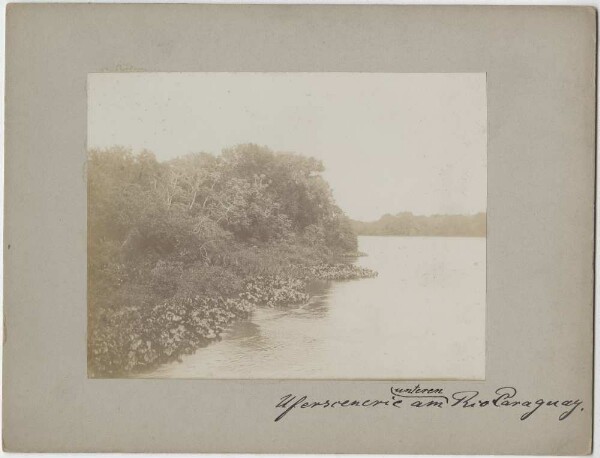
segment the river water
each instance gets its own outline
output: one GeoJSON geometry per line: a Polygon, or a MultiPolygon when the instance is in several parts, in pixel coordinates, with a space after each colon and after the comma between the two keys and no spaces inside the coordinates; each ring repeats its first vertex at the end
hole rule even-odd
{"type": "Polygon", "coordinates": [[[223,335],[223,339],[184,357],[182,361],[164,365],[146,376],[161,378],[204,378],[385,379],[483,379],[485,375],[485,303],[486,251],[484,238],[424,237],[390,237],[360,236],[358,249],[368,254],[356,260],[357,265],[376,270],[380,274],[376,278],[331,282],[315,288],[308,304],[288,309],[257,308],[249,321],[237,322],[223,335]]]}

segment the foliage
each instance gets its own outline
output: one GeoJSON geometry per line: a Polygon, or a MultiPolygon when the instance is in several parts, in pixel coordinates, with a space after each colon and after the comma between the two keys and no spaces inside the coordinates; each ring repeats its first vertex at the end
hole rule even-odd
{"type": "Polygon", "coordinates": [[[396,215],[386,214],[376,221],[372,222],[351,221],[354,232],[360,235],[391,235],[414,236],[449,236],[486,237],[486,213],[479,213],[472,215],[433,215],[429,216],[415,215],[409,212],[404,212],[396,215]]]}
{"type": "Polygon", "coordinates": [[[95,316],[97,322],[91,324],[90,350],[93,363],[90,368],[93,375],[108,376],[119,375],[176,359],[183,354],[190,353],[200,346],[217,339],[225,328],[233,319],[248,317],[251,311],[251,303],[242,299],[213,298],[196,296],[188,299],[175,298],[151,307],[137,309],[129,307],[113,312],[103,311],[95,316]]]}
{"type": "Polygon", "coordinates": [[[337,263],[333,264],[325,264],[310,266],[306,269],[309,277],[324,280],[347,280],[363,278],[369,278],[377,276],[376,271],[346,263],[337,263]]]}
{"type": "Polygon", "coordinates": [[[306,282],[300,279],[288,278],[277,276],[264,277],[259,276],[253,278],[246,283],[245,291],[240,296],[253,303],[265,305],[270,307],[307,302],[309,298],[308,294],[304,292],[306,286],[306,282]]]}
{"type": "Polygon", "coordinates": [[[239,145],[216,156],[200,152],[161,163],[147,150],[137,154],[119,147],[90,151],[88,161],[88,305],[89,323],[88,356],[90,374],[98,377],[141,370],[178,357],[216,339],[231,321],[249,315],[252,304],[276,306],[306,301],[305,282],[308,278],[355,278],[369,275],[349,267],[335,267],[334,260],[345,253],[356,252],[357,244],[350,221],[335,203],[330,188],[321,175],[323,164],[315,159],[289,153],[278,153],[256,145],[239,145]]]}

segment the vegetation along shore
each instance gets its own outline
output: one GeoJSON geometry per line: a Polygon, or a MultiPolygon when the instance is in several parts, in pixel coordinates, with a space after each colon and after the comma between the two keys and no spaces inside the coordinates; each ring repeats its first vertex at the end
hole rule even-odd
{"type": "Polygon", "coordinates": [[[393,236],[433,236],[456,237],[486,237],[486,213],[481,212],[473,215],[415,215],[410,212],[403,212],[395,215],[386,214],[374,222],[350,221],[353,228],[358,235],[393,236]]]}
{"type": "Polygon", "coordinates": [[[88,372],[92,377],[114,377],[147,370],[180,357],[220,338],[221,333],[235,320],[248,318],[255,306],[281,307],[308,302],[307,283],[316,280],[347,280],[375,276],[376,272],[355,266],[350,262],[357,254],[357,240],[349,219],[335,203],[329,186],[322,176],[323,165],[315,159],[289,153],[276,153],[266,148],[248,144],[225,150],[219,156],[198,153],[159,163],[150,151],[137,154],[119,147],[90,151],[88,159],[88,372]]]}

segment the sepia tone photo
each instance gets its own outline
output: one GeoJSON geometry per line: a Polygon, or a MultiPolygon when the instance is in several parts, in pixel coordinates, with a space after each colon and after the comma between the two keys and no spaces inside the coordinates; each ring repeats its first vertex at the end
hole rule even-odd
{"type": "Polygon", "coordinates": [[[392,74],[364,73],[96,73],[88,75],[88,342],[88,376],[95,378],[339,379],[401,380],[438,379],[485,380],[487,123],[485,73],[392,74]]]}

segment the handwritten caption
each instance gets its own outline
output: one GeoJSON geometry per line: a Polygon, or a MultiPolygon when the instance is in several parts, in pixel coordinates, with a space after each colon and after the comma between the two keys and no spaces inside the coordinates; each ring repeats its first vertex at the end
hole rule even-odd
{"type": "Polygon", "coordinates": [[[508,386],[498,388],[492,394],[486,395],[474,390],[456,391],[447,394],[443,388],[429,387],[422,387],[418,384],[410,387],[391,387],[388,396],[381,399],[364,399],[314,400],[305,395],[288,394],[280,398],[276,406],[280,411],[274,421],[278,422],[285,418],[293,411],[305,409],[360,408],[432,409],[509,409],[520,413],[519,420],[526,421],[539,411],[553,411],[559,421],[566,420],[575,412],[584,410],[582,399],[548,399],[540,397],[521,397],[516,388],[508,386]]]}

